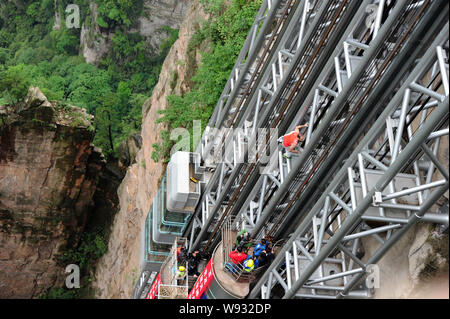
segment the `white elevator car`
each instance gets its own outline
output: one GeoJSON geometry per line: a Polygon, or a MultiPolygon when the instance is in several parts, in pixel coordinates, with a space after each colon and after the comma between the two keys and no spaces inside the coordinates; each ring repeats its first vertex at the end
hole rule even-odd
{"type": "Polygon", "coordinates": [[[167,168],[167,209],[172,212],[187,213],[194,213],[195,208],[199,201],[201,193],[201,188],[203,184],[203,179],[204,167],[199,166],[200,162],[200,158],[199,154],[190,152],[178,151],[172,155],[167,168]]]}

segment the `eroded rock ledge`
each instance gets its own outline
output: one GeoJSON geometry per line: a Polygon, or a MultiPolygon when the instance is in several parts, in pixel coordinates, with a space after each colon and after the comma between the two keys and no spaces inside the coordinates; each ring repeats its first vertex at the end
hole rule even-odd
{"type": "Polygon", "coordinates": [[[84,228],[93,196],[95,192],[99,174],[105,163],[101,150],[92,145],[94,133],[91,116],[83,109],[62,103],[47,100],[38,87],[31,87],[24,102],[17,106],[0,106],[0,298],[31,298],[54,286],[61,286],[65,279],[64,267],[56,262],[58,255],[65,249],[76,245],[84,228]]]}

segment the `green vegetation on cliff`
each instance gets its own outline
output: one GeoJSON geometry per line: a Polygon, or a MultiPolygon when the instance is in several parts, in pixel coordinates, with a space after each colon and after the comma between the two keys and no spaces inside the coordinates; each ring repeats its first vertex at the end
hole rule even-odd
{"type": "Polygon", "coordinates": [[[165,30],[169,37],[157,53],[138,32],[130,33],[130,29],[142,13],[143,0],[95,0],[98,6],[98,23],[102,29],[112,33],[111,46],[106,56],[102,59],[97,67],[86,63],[79,54],[80,36],[81,28],[67,29],[65,25],[65,9],[68,4],[78,4],[80,9],[81,21],[91,22],[89,4],[87,0],[59,0],[57,9],[53,0],[0,1],[0,103],[17,103],[25,96],[29,85],[38,86],[50,100],[66,101],[71,104],[86,108],[88,112],[96,116],[95,123],[96,134],[94,143],[101,148],[107,157],[117,157],[117,149],[121,142],[133,133],[140,131],[142,103],[151,95],[153,88],[157,82],[163,61],[171,46],[178,36],[178,31],[166,26],[165,30]],[[54,27],[55,11],[60,13],[61,21],[59,29],[54,27]]]}
{"type": "MultiPolygon", "coordinates": [[[[85,0],[16,0],[14,1],[0,1],[0,104],[15,104],[23,100],[28,91],[29,86],[38,86],[49,100],[59,100],[58,106],[73,105],[85,108],[89,113],[95,115],[95,145],[101,147],[108,158],[116,158],[120,144],[132,134],[140,131],[143,103],[152,93],[153,88],[157,82],[164,59],[172,45],[178,37],[178,31],[169,27],[162,28],[168,36],[167,40],[161,44],[158,51],[149,45],[147,40],[137,32],[129,31],[138,29],[136,23],[142,12],[143,0],[92,0],[98,4],[98,21],[101,31],[110,36],[110,45],[106,54],[96,66],[86,63],[80,53],[81,28],[66,29],[65,18],[69,15],[64,11],[68,4],[79,4],[81,17],[80,22],[93,29],[89,1],[85,0]],[[61,24],[55,23],[55,11],[59,15],[61,24]]],[[[65,288],[53,287],[38,297],[43,298],[80,298],[93,297],[89,283],[93,280],[94,268],[99,258],[106,252],[109,233],[109,226],[112,222],[114,207],[108,206],[109,200],[103,206],[104,213],[99,214],[99,203],[95,203],[95,210],[90,218],[96,219],[101,214],[105,220],[97,221],[88,220],[79,241],[74,239],[61,247],[61,253],[58,259],[61,267],[71,264],[79,264],[81,273],[81,289],[69,290],[65,288]]],[[[111,187],[111,197],[115,196],[119,181],[112,183],[109,177],[104,183],[111,187]]],[[[31,125],[40,125],[44,122],[41,116],[37,116],[31,120],[31,125]]],[[[76,126],[81,119],[74,116],[72,124],[76,126]]],[[[51,216],[50,222],[58,222],[57,216],[51,216]]],[[[4,123],[3,114],[0,118],[0,128],[4,123]]],[[[52,212],[58,211],[59,207],[51,207],[52,212]]]]}

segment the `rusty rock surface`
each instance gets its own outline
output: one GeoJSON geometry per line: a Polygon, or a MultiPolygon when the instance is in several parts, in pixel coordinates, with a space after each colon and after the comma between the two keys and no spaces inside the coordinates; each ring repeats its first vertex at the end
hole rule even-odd
{"type": "Polygon", "coordinates": [[[17,106],[0,106],[0,298],[30,298],[35,297],[49,288],[62,285],[65,277],[63,265],[58,265],[56,259],[63,249],[76,245],[86,222],[88,209],[95,191],[99,172],[104,164],[103,156],[93,145],[92,117],[80,108],[47,100],[38,87],[31,87],[24,102],[17,106]]]}

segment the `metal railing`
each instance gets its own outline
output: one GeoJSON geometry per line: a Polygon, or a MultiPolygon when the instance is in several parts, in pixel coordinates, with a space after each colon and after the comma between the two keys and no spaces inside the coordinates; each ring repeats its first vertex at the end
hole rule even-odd
{"type": "Polygon", "coordinates": [[[176,237],[170,251],[170,255],[166,259],[163,264],[161,268],[161,282],[158,288],[158,299],[180,299],[187,298],[188,294],[188,265],[187,261],[181,266],[185,266],[185,274],[183,278],[179,278],[177,274],[178,269],[180,265],[180,261],[178,259],[178,248],[184,247],[187,251],[187,239],[180,237],[176,237]]]}
{"type": "MultiPolygon", "coordinates": [[[[231,221],[231,218],[228,218],[221,230],[222,234],[222,245],[223,267],[224,271],[233,278],[236,282],[245,282],[250,283],[254,281],[265,269],[267,265],[256,267],[250,271],[248,271],[243,263],[235,264],[228,255],[233,249],[235,245],[236,237],[238,231],[242,229],[243,224],[244,224],[242,219],[239,215],[234,221],[231,221]]],[[[248,247],[247,252],[252,250],[252,247],[248,247]]],[[[249,244],[254,247],[254,243],[250,241],[249,244]]],[[[251,257],[251,254],[247,255],[251,257]]]]}

